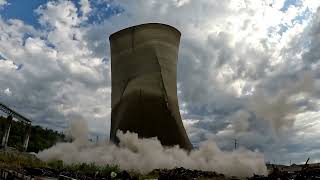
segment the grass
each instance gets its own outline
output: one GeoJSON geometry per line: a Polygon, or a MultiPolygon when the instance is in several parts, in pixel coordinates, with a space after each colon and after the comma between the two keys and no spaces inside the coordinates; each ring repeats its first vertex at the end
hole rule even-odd
{"type": "Polygon", "coordinates": [[[55,160],[57,161],[51,161],[47,163],[48,167],[52,168],[59,171],[64,171],[78,174],[83,175],[89,176],[93,176],[98,173],[102,176],[109,176],[111,172],[116,172],[116,173],[120,172],[120,170],[118,166],[114,165],[108,165],[100,166],[93,164],[95,163],[86,164],[88,163],[69,164],[64,164],[63,161],[59,160],[55,160]]]}
{"type": "Polygon", "coordinates": [[[10,169],[15,169],[15,170],[23,168],[49,168],[59,172],[66,171],[64,172],[76,173],[81,175],[92,176],[93,176],[98,173],[102,176],[106,176],[110,175],[111,172],[116,172],[116,173],[120,172],[120,170],[118,166],[112,165],[108,165],[100,166],[96,165],[93,163],[88,164],[84,163],[74,164],[64,164],[62,160],[57,160],[46,162],[40,160],[34,155],[28,153],[24,153],[12,151],[0,151],[0,170],[1,168],[10,169]]]}
{"type": "Polygon", "coordinates": [[[26,153],[14,152],[16,151],[10,152],[4,151],[0,151],[0,168],[4,168],[17,169],[25,167],[37,168],[46,167],[46,163],[36,158],[35,155],[30,154],[26,153]]]}

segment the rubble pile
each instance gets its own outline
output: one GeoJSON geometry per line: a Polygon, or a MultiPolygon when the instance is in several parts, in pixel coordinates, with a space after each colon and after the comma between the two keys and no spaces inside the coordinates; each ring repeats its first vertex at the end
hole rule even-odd
{"type": "Polygon", "coordinates": [[[268,176],[258,176],[256,175],[250,178],[247,179],[250,180],[320,180],[320,164],[308,164],[309,158],[308,159],[304,165],[298,165],[294,164],[290,166],[276,165],[272,165],[272,169],[270,169],[270,172],[268,176]]]}
{"type": "Polygon", "coordinates": [[[198,178],[205,179],[218,177],[219,178],[224,178],[226,177],[222,174],[219,174],[215,172],[203,171],[186,169],[181,167],[180,168],[170,169],[164,169],[160,170],[160,169],[153,170],[150,174],[158,174],[158,179],[161,180],[182,179],[180,180],[189,179],[193,179],[198,178]]]}
{"type": "Polygon", "coordinates": [[[254,175],[248,178],[241,177],[229,177],[215,172],[186,169],[181,167],[172,169],[156,169],[147,174],[141,174],[137,172],[115,169],[107,172],[99,171],[87,171],[84,169],[71,170],[54,168],[36,168],[28,167],[12,169],[4,168],[0,168],[0,179],[19,179],[23,180],[30,179],[60,179],[67,180],[71,179],[84,180],[129,180],[150,179],[165,180],[180,180],[199,179],[222,180],[245,180],[243,179],[252,180],[320,180],[320,164],[308,164],[308,160],[304,165],[296,165],[294,164],[290,166],[278,165],[269,165],[269,176],[254,175]]]}
{"type": "Polygon", "coordinates": [[[219,174],[214,172],[194,170],[184,169],[185,168],[165,169],[158,169],[154,170],[147,175],[140,175],[137,173],[130,172],[124,171],[126,170],[117,173],[112,171],[108,176],[102,175],[98,172],[94,175],[84,175],[79,173],[63,171],[59,172],[52,169],[42,168],[27,168],[19,170],[1,170],[2,174],[0,175],[0,179],[8,179],[12,178],[21,179],[30,179],[34,178],[43,179],[43,178],[50,179],[66,179],[89,180],[110,180],[114,179],[121,180],[136,180],[141,179],[141,176],[143,176],[142,179],[150,179],[167,180],[171,180],[173,179],[178,180],[201,179],[227,179],[223,174],[219,174]]]}

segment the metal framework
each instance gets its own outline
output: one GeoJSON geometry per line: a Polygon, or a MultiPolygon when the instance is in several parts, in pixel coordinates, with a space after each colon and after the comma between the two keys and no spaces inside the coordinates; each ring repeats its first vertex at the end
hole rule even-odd
{"type": "Polygon", "coordinates": [[[7,114],[7,115],[11,115],[12,116],[18,120],[23,122],[27,124],[30,124],[31,122],[30,120],[16,112],[0,102],[0,110],[7,114]]]}
{"type": "Polygon", "coordinates": [[[10,131],[12,123],[12,119],[14,118],[21,122],[23,122],[26,126],[26,132],[23,144],[23,150],[26,151],[28,146],[30,134],[31,128],[31,121],[25,117],[21,115],[15,111],[11,109],[7,106],[1,103],[0,104],[0,111],[2,111],[8,115],[7,117],[8,123],[7,128],[2,139],[1,147],[6,149],[10,133],[10,131]]]}

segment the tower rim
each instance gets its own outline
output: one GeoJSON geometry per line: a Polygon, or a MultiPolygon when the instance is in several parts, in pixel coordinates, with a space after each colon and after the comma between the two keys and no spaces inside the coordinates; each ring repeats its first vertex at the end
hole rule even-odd
{"type": "Polygon", "coordinates": [[[171,29],[175,31],[179,36],[181,36],[181,32],[176,28],[170,25],[162,23],[145,23],[137,25],[136,25],[122,29],[118,31],[113,33],[109,36],[109,40],[112,41],[112,40],[118,38],[116,37],[123,35],[121,34],[126,33],[133,30],[133,29],[146,27],[151,26],[152,28],[152,26],[156,27],[156,26],[160,27],[158,26],[167,27],[169,29],[171,29]]]}

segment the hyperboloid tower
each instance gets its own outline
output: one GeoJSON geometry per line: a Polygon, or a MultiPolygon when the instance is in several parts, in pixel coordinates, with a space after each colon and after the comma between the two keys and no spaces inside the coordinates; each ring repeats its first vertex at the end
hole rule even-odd
{"type": "Polygon", "coordinates": [[[116,130],[128,131],[138,133],[139,137],[157,137],[163,145],[168,146],[178,145],[182,148],[189,150],[193,148],[189,140],[182,122],[179,110],[177,94],[177,63],[179,46],[181,33],[173,27],[165,24],[150,23],[131,27],[118,31],[110,36],[111,56],[112,86],[112,104],[111,127],[110,139],[117,143],[116,130]]]}

